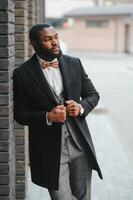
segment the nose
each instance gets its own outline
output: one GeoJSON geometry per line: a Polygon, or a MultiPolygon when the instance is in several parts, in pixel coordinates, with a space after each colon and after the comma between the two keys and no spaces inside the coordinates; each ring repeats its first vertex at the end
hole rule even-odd
{"type": "Polygon", "coordinates": [[[57,45],[58,44],[58,40],[53,38],[52,41],[52,45],[57,45]]]}

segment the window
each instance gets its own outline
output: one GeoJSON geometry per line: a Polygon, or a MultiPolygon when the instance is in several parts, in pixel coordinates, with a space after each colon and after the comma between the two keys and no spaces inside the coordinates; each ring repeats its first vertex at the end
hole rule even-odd
{"type": "Polygon", "coordinates": [[[103,28],[108,26],[108,20],[86,20],[86,26],[89,27],[99,27],[103,28]]]}

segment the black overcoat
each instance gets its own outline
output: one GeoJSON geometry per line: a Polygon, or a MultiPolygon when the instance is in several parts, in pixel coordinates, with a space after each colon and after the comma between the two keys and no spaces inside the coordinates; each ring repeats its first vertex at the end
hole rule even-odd
{"type": "MultiPolygon", "coordinates": [[[[49,188],[54,189],[58,189],[59,170],[60,164],[61,142],[61,123],[54,123],[50,126],[47,125],[46,120],[46,113],[55,107],[57,103],[51,91],[37,59],[36,54],[34,54],[33,57],[14,70],[13,80],[14,86],[14,117],[16,121],[22,125],[28,125],[29,129],[29,149],[31,172],[32,181],[40,186],[49,188]]],[[[96,157],[94,148],[88,127],[85,118],[90,111],[96,106],[99,100],[99,95],[92,83],[85,72],[79,59],[65,55],[61,55],[59,59],[60,70],[62,75],[63,83],[65,94],[65,100],[72,99],[77,102],[81,103],[85,111],[84,116],[79,116],[73,119],[73,123],[75,123],[79,129],[87,144],[88,148],[88,154],[90,158],[90,151],[91,153],[91,158],[93,161],[93,167],[98,173],[101,179],[102,177],[101,172],[96,157]]]]}

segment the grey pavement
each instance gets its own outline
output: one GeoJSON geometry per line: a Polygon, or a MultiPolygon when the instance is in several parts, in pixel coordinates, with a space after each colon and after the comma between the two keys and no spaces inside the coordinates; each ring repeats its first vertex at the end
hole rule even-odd
{"type": "Polygon", "coordinates": [[[133,193],[133,175],[132,170],[129,166],[128,160],[123,148],[122,147],[120,143],[118,138],[116,137],[116,133],[117,129],[111,121],[110,116],[102,114],[102,115],[95,116],[95,113],[94,115],[90,115],[87,119],[90,128],[92,133],[92,137],[94,142],[97,154],[98,159],[103,172],[104,181],[99,181],[99,180],[95,173],[93,177],[92,192],[92,200],[133,200],[132,191],[133,193]]]}
{"type": "MultiPolygon", "coordinates": [[[[93,172],[92,191],[92,200],[133,200],[133,175],[132,170],[129,166],[127,158],[116,135],[116,127],[114,127],[108,114],[104,114],[104,110],[103,113],[101,108],[97,108],[94,112],[87,117],[87,121],[91,131],[99,162],[102,169],[104,180],[100,180],[95,171],[93,172]]],[[[29,177],[28,191],[28,195],[26,200],[50,200],[50,198],[47,190],[36,185],[32,183],[31,182],[29,177]]]]}

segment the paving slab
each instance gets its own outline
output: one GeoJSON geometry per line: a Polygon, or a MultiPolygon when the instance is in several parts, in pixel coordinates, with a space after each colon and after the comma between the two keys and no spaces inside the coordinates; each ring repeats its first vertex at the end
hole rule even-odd
{"type": "Polygon", "coordinates": [[[93,142],[94,142],[99,162],[102,169],[104,180],[100,181],[96,173],[93,173],[92,192],[92,200],[133,200],[133,195],[132,197],[133,189],[133,175],[132,170],[130,167],[129,162],[126,155],[124,150],[121,145],[118,138],[117,137],[116,131],[118,131],[117,127],[112,123],[111,118],[107,115],[102,114],[98,115],[94,113],[94,114],[88,116],[87,121],[92,133],[93,142]]]}

